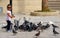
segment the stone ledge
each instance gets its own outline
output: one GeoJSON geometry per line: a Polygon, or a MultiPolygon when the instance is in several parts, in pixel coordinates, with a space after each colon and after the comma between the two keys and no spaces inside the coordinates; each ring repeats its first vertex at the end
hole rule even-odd
{"type": "Polygon", "coordinates": [[[53,11],[49,12],[31,12],[30,15],[33,16],[52,16],[60,14],[59,13],[59,11],[53,11]]]}

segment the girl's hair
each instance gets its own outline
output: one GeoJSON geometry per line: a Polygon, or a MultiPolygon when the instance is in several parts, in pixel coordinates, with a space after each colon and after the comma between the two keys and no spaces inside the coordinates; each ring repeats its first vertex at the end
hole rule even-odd
{"type": "Polygon", "coordinates": [[[7,8],[11,8],[12,7],[9,3],[7,6],[7,8]]]}

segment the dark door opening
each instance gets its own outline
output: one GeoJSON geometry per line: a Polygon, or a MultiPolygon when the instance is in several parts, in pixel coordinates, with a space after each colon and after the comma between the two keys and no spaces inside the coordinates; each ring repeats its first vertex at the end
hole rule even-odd
{"type": "Polygon", "coordinates": [[[12,5],[12,0],[10,0],[10,5],[12,5]]]}
{"type": "MultiPolygon", "coordinates": [[[[12,7],[12,0],[10,0],[10,4],[12,7]]],[[[12,14],[12,9],[11,12],[12,14]]]]}

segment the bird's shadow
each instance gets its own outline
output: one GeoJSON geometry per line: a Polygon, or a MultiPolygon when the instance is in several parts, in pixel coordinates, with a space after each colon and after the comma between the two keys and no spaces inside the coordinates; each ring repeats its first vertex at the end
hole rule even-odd
{"type": "Polygon", "coordinates": [[[18,34],[14,34],[13,32],[12,36],[16,36],[18,34]]]}
{"type": "Polygon", "coordinates": [[[51,36],[55,36],[55,37],[59,35],[60,34],[54,34],[51,36]]]}
{"type": "Polygon", "coordinates": [[[33,36],[33,38],[37,38],[39,37],[33,36]]]}

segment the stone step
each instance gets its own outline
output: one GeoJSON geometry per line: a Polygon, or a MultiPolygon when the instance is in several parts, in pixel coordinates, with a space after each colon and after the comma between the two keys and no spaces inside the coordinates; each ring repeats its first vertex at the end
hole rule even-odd
{"type": "Polygon", "coordinates": [[[60,10],[60,0],[48,0],[48,7],[51,9],[60,10]]]}
{"type": "Polygon", "coordinates": [[[33,12],[29,15],[34,16],[54,16],[59,14],[59,11],[52,11],[50,12],[33,12]]]}

